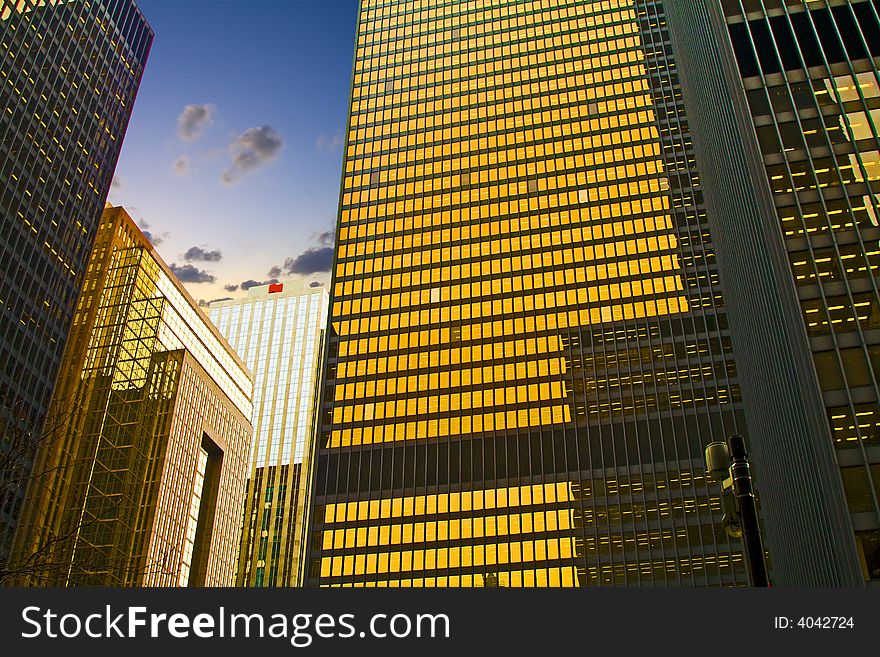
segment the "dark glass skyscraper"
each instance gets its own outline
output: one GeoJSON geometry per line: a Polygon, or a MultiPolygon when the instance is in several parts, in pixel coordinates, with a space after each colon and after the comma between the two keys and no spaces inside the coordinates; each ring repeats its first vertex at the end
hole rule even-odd
{"type": "Polygon", "coordinates": [[[733,586],[747,583],[741,550],[722,530],[719,490],[704,477],[703,447],[734,432],[746,432],[738,379],[703,198],[663,6],[657,2],[560,0],[363,0],[360,8],[335,263],[326,370],[320,412],[306,582],[314,586],[733,586]]]}
{"type": "Polygon", "coordinates": [[[880,77],[880,23],[877,0],[786,1],[776,0],[667,0],[672,43],[679,53],[685,102],[695,109],[690,116],[697,161],[702,173],[730,316],[754,451],[754,466],[762,482],[767,543],[774,557],[775,577],[782,584],[848,585],[880,582],[880,305],[877,278],[880,268],[880,139],[880,77]]]}
{"type": "Polygon", "coordinates": [[[27,0],[0,0],[0,289],[0,423],[5,467],[0,502],[0,546],[7,547],[19,508],[21,490],[29,475],[29,454],[39,438],[90,253],[153,36],[148,24],[132,0],[45,1],[27,0]]]}

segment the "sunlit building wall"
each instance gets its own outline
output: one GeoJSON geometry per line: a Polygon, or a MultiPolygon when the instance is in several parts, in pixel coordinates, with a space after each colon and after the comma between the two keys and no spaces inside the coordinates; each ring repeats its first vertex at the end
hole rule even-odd
{"type": "Polygon", "coordinates": [[[686,100],[700,107],[691,120],[699,167],[705,174],[711,226],[716,229],[721,275],[728,296],[734,340],[745,348],[739,361],[753,442],[755,468],[764,480],[766,534],[780,584],[848,585],[880,582],[880,392],[880,300],[877,277],[880,267],[880,77],[880,3],[869,0],[782,2],[778,0],[668,1],[673,45],[689,55],[680,62],[686,100]]]}
{"type": "Polygon", "coordinates": [[[21,530],[17,533],[12,566],[23,570],[22,584],[64,586],[234,586],[251,435],[251,372],[197,306],[123,208],[108,208],[104,213],[78,305],[47,424],[48,437],[41,447],[23,510],[21,530]]]}
{"type": "Polygon", "coordinates": [[[314,406],[322,332],[326,328],[329,296],[325,287],[312,287],[300,280],[249,288],[247,298],[212,303],[209,312],[211,318],[254,373],[254,441],[252,445],[242,541],[237,580],[239,586],[297,586],[301,562],[301,544],[306,497],[301,490],[306,482],[303,478],[304,459],[314,434],[314,406]]]}
{"type": "Polygon", "coordinates": [[[307,584],[315,586],[733,586],[747,583],[740,547],[722,531],[719,490],[706,480],[702,455],[705,444],[745,430],[737,376],[715,259],[662,4],[635,0],[401,1],[364,0],[360,5],[317,454],[307,584]]]}
{"type": "Polygon", "coordinates": [[[39,440],[86,267],[153,36],[148,24],[132,0],[47,1],[0,0],[0,289],[0,449],[17,454],[11,489],[5,477],[0,509],[0,560],[10,544],[30,468],[30,446],[39,440]]]}

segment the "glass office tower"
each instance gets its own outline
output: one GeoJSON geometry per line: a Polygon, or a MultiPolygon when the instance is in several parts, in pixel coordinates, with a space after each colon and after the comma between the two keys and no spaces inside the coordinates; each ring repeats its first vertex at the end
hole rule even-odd
{"type": "Polygon", "coordinates": [[[307,499],[302,490],[308,478],[303,478],[304,458],[313,442],[316,382],[323,334],[327,321],[329,295],[324,287],[310,287],[301,280],[249,288],[247,298],[212,303],[209,312],[211,318],[254,373],[254,439],[251,450],[248,490],[244,508],[244,522],[237,578],[238,586],[295,586],[299,582],[304,515],[307,499]]]}
{"type": "Polygon", "coordinates": [[[700,108],[691,115],[698,164],[703,174],[735,343],[743,348],[740,366],[757,471],[762,475],[768,541],[780,583],[836,585],[880,582],[880,391],[880,300],[877,277],[880,266],[880,77],[880,20],[876,1],[668,0],[673,45],[688,56],[680,58],[685,100],[700,108]]]}
{"type": "Polygon", "coordinates": [[[148,24],[132,0],[49,1],[41,0],[0,0],[0,257],[0,450],[15,455],[0,488],[0,562],[5,557],[30,471],[31,454],[41,432],[88,260],[153,36],[148,24]]]}
{"type": "Polygon", "coordinates": [[[12,556],[12,568],[23,572],[18,584],[62,586],[234,586],[251,435],[252,381],[249,370],[198,307],[122,207],[104,211],[47,423],[47,439],[41,444],[12,556]]]}
{"type": "Polygon", "coordinates": [[[314,586],[733,586],[747,583],[740,546],[722,531],[719,490],[704,477],[703,447],[734,432],[745,432],[738,381],[704,204],[663,8],[656,2],[559,0],[364,0],[360,6],[317,453],[307,583],[314,586]]]}

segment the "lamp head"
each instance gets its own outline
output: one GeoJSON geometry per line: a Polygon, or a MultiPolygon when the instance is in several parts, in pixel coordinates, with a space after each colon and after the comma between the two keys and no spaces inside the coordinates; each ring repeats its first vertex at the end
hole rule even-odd
{"type": "Polygon", "coordinates": [[[731,461],[726,443],[722,441],[716,441],[709,444],[705,449],[705,460],[707,473],[711,479],[718,481],[723,480],[727,475],[730,467],[731,461]]]}

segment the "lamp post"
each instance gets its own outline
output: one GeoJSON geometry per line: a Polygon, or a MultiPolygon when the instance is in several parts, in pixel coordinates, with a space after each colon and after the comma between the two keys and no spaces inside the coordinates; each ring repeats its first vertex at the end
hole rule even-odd
{"type": "Polygon", "coordinates": [[[747,565],[751,586],[758,587],[769,587],[769,581],[758,517],[756,498],[754,493],[744,438],[739,435],[732,435],[724,442],[719,441],[708,444],[705,451],[706,468],[710,478],[721,481],[722,489],[722,497],[725,509],[724,526],[730,536],[743,539],[747,565]],[[721,480],[725,473],[728,478],[721,480]]]}

